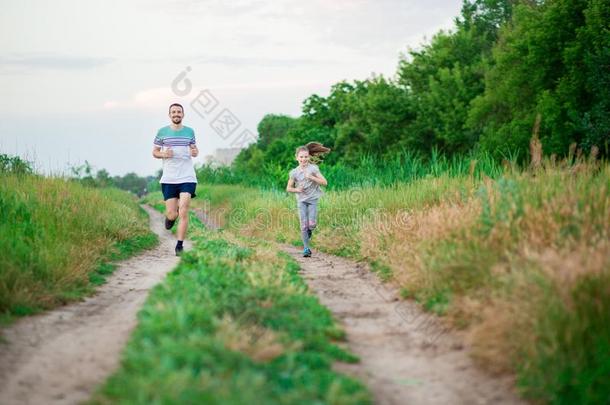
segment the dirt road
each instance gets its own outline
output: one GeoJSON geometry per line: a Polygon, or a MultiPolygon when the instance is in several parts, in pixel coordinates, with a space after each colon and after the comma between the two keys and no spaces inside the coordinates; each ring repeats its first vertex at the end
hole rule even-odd
{"type": "MultiPolygon", "coordinates": [[[[514,392],[510,378],[494,378],[482,372],[474,365],[460,341],[452,331],[444,330],[436,317],[421,311],[417,304],[397,299],[397,291],[379,281],[377,277],[362,265],[345,259],[317,252],[310,258],[302,258],[300,249],[283,246],[301,265],[302,275],[323,304],[329,308],[347,332],[347,347],[362,359],[359,364],[337,364],[338,370],[355,376],[369,386],[378,404],[521,404],[514,392]]],[[[120,353],[136,323],[136,314],[146,298],[149,289],[160,281],[179,262],[173,254],[173,236],[162,227],[162,216],[148,207],[152,227],[162,240],[159,247],[122,263],[105,285],[90,299],[40,315],[23,319],[0,333],[7,342],[0,344],[0,404],[74,404],[88,399],[95,388],[118,366],[120,353]]]]}
{"type": "Polygon", "coordinates": [[[360,378],[372,391],[377,404],[516,404],[521,403],[513,390],[510,378],[494,378],[484,373],[474,365],[462,343],[452,331],[444,329],[436,316],[424,312],[413,302],[398,300],[398,291],[379,281],[376,275],[362,265],[342,258],[317,252],[310,258],[303,258],[300,249],[285,245],[283,249],[298,261],[302,269],[302,275],[312,290],[341,323],[347,335],[347,347],[361,359],[360,364],[337,364],[337,370],[360,378]]]}
{"type": "Polygon", "coordinates": [[[159,235],[161,243],[158,247],[121,263],[119,267],[95,295],[81,302],[62,307],[38,316],[28,317],[1,331],[1,336],[6,342],[0,343],[0,403],[4,405],[13,404],[75,404],[88,399],[93,391],[119,364],[120,353],[136,323],[136,315],[151,288],[161,280],[179,262],[174,253],[174,238],[162,226],[162,215],[145,206],[150,216],[150,228],[159,235]]]}

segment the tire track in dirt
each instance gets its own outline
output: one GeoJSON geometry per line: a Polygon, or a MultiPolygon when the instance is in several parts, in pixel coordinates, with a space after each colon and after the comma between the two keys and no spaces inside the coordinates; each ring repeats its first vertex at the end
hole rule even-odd
{"type": "Polygon", "coordinates": [[[303,258],[300,249],[285,245],[282,249],[296,259],[301,267],[301,273],[311,289],[342,325],[347,335],[347,348],[361,358],[360,364],[336,363],[336,370],[355,376],[369,386],[377,404],[523,404],[516,394],[510,377],[492,377],[476,367],[457,335],[445,329],[437,317],[420,309],[416,303],[398,299],[398,289],[383,283],[365,266],[346,259],[317,252],[310,258],[303,258]]]}
{"type": "Polygon", "coordinates": [[[163,279],[166,274],[176,266],[179,260],[174,253],[174,237],[163,226],[163,216],[149,207],[143,206],[150,217],[150,227],[160,238],[159,246],[123,262],[91,298],[38,315],[22,319],[1,331],[3,341],[0,345],[0,404],[75,404],[88,399],[96,387],[119,366],[120,354],[137,322],[136,315],[147,297],[149,290],[163,279]]]}

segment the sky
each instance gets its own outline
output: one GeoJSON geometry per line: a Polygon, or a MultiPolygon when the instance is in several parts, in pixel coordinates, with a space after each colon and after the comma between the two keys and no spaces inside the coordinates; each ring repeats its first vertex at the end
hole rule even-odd
{"type": "Polygon", "coordinates": [[[185,106],[184,125],[194,128],[200,152],[194,163],[200,164],[218,148],[245,146],[256,139],[256,125],[268,113],[300,116],[302,101],[313,94],[327,96],[332,85],[342,80],[364,80],[374,74],[394,78],[400,57],[410,49],[417,49],[441,29],[450,29],[461,8],[461,1],[451,0],[314,0],[307,2],[292,0],[235,0],[230,2],[211,0],[143,0],[105,1],[59,0],[55,1],[31,0],[14,1],[0,0],[3,4],[0,19],[0,153],[20,156],[33,162],[38,172],[60,175],[87,161],[95,170],[106,169],[112,176],[134,172],[142,176],[154,174],[162,164],[151,156],[152,143],[158,129],[168,124],[167,107],[177,101],[185,106]]]}

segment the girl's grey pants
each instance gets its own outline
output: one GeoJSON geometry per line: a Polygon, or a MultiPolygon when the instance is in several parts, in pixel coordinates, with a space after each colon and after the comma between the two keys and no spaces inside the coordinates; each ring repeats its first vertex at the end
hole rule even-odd
{"type": "Polygon", "coordinates": [[[302,201],[298,202],[299,213],[301,234],[303,242],[304,248],[309,248],[310,235],[310,231],[314,230],[317,224],[317,206],[318,200],[308,202],[302,201]]]}

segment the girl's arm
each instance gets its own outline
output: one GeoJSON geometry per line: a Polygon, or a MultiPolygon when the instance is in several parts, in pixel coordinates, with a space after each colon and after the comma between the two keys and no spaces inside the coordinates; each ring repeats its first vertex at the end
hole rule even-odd
{"type": "Polygon", "coordinates": [[[303,192],[303,189],[301,188],[295,188],[294,185],[294,180],[293,178],[289,178],[286,189],[287,192],[299,193],[303,192]]]}
{"type": "Polygon", "coordinates": [[[327,186],[327,181],[323,175],[319,172],[318,172],[314,175],[311,174],[306,177],[320,185],[325,186],[327,186]]]}

